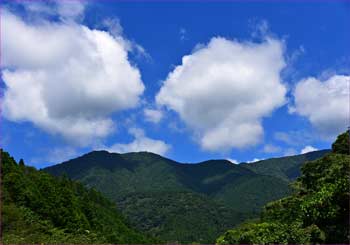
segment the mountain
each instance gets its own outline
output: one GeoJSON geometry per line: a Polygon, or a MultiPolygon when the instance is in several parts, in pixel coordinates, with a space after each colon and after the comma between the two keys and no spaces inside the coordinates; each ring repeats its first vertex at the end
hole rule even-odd
{"type": "Polygon", "coordinates": [[[143,193],[134,193],[129,195],[118,201],[118,205],[125,215],[131,220],[131,224],[139,229],[147,232],[164,240],[168,241],[186,243],[196,242],[206,244],[215,240],[215,236],[232,227],[232,224],[237,224],[242,222],[247,219],[247,215],[242,214],[231,209],[227,206],[206,196],[191,192],[147,192],[143,193]]]}
{"type": "Polygon", "coordinates": [[[56,178],[42,171],[39,171],[32,167],[25,166],[22,160],[18,163],[6,152],[1,151],[1,165],[3,173],[2,188],[3,199],[2,202],[2,226],[3,238],[1,242],[6,244],[55,243],[98,244],[96,243],[154,243],[159,241],[142,234],[131,228],[127,223],[125,219],[116,208],[114,203],[111,202],[94,189],[88,189],[81,184],[64,177],[56,178]]]}
{"type": "Polygon", "coordinates": [[[308,161],[312,161],[316,159],[320,158],[326,154],[332,152],[329,150],[321,150],[319,151],[315,151],[299,155],[267,159],[243,165],[258,174],[268,175],[278,177],[287,181],[294,180],[301,174],[300,169],[304,162],[308,161]]]}
{"type": "Polygon", "coordinates": [[[79,181],[88,187],[94,187],[116,203],[119,209],[137,229],[141,230],[168,242],[191,243],[189,242],[212,243],[219,234],[244,220],[257,217],[263,205],[269,202],[285,196],[291,193],[289,183],[298,173],[297,168],[303,164],[306,160],[315,159],[327,153],[327,151],[316,151],[299,156],[295,156],[271,159],[254,163],[237,165],[225,160],[212,160],[194,164],[187,164],[179,163],[155,154],[146,152],[120,154],[103,151],[94,151],[79,157],[43,170],[57,176],[66,175],[70,178],[79,181]]]}
{"type": "Polygon", "coordinates": [[[347,132],[339,135],[336,141],[332,146],[332,151],[319,159],[305,163],[301,168],[301,174],[293,184],[294,188],[293,194],[282,199],[269,203],[264,207],[260,216],[260,220],[253,222],[246,222],[226,232],[217,239],[217,244],[349,244],[350,240],[349,217],[350,212],[349,207],[349,199],[350,195],[349,188],[350,164],[349,130],[347,132]]]}

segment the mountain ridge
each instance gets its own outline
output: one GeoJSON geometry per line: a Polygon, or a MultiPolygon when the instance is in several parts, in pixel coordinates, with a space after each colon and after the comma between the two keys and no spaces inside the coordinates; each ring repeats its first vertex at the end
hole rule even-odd
{"type": "Polygon", "coordinates": [[[280,177],[284,179],[293,180],[300,175],[300,168],[303,162],[307,161],[311,161],[321,157],[326,154],[332,152],[328,148],[323,150],[319,150],[306,153],[297,155],[280,157],[276,157],[262,160],[255,162],[249,163],[245,166],[250,169],[260,174],[271,175],[280,177]],[[283,166],[278,163],[282,162],[286,163],[285,160],[293,160],[288,163],[292,166],[283,166]],[[279,167],[283,167],[286,169],[279,169],[279,167]],[[269,168],[266,168],[267,163],[269,166],[269,168]],[[273,174],[270,172],[273,168],[273,174]],[[285,171],[285,173],[280,173],[283,172],[285,171]]]}
{"type": "Polygon", "coordinates": [[[95,150],[85,153],[80,156],[74,158],[68,159],[60,163],[54,164],[43,168],[41,169],[45,169],[68,162],[75,159],[80,158],[98,153],[106,153],[114,155],[118,155],[122,157],[125,156],[136,155],[134,154],[141,155],[139,154],[150,155],[155,156],[159,158],[164,159],[170,162],[183,165],[193,165],[206,164],[214,162],[223,162],[234,165],[240,165],[249,164],[251,165],[263,162],[267,161],[265,160],[281,159],[299,156],[306,156],[311,155],[315,153],[328,153],[332,151],[329,149],[320,149],[322,150],[317,150],[305,153],[292,155],[288,156],[283,156],[279,157],[279,156],[267,158],[252,162],[247,162],[243,161],[238,163],[232,163],[230,160],[218,158],[219,159],[213,159],[205,160],[197,162],[179,162],[166,157],[159,154],[147,151],[125,152],[127,153],[110,152],[106,150],[95,150]]]}
{"type": "Polygon", "coordinates": [[[288,157],[268,159],[257,163],[241,164],[234,164],[225,159],[204,161],[197,163],[180,163],[150,152],[112,153],[105,151],[94,151],[77,158],[43,169],[45,171],[57,176],[65,174],[70,178],[81,182],[88,187],[93,187],[100,191],[117,204],[119,209],[137,229],[168,242],[178,242],[187,243],[191,242],[210,243],[214,242],[218,234],[228,227],[241,223],[246,219],[257,217],[262,206],[269,202],[284,197],[292,192],[289,184],[292,179],[287,176],[298,175],[298,168],[307,160],[311,160],[327,153],[326,150],[288,157]],[[198,223],[202,224],[200,229],[194,230],[189,227],[195,227],[198,223]],[[168,227],[176,227],[177,232],[173,231],[168,227]],[[271,165],[271,161],[276,163],[271,165]]]}

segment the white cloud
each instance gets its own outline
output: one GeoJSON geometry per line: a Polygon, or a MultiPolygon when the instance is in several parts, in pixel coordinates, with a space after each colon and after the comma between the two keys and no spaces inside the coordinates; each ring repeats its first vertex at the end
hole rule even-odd
{"type": "Polygon", "coordinates": [[[39,157],[37,157],[30,160],[31,164],[35,164],[36,166],[40,165],[40,167],[44,167],[47,166],[47,163],[53,164],[61,163],[61,162],[69,160],[73,158],[78,157],[79,153],[76,149],[68,146],[64,146],[66,147],[57,147],[47,150],[46,153],[46,156],[42,156],[45,155],[45,154],[43,154],[39,157]]]}
{"type": "Polygon", "coordinates": [[[241,42],[228,40],[220,37],[211,39],[208,45],[196,49],[193,53],[182,58],[182,64],[178,66],[169,74],[156,98],[157,104],[166,106],[177,112],[186,124],[193,129],[199,143],[203,149],[213,151],[223,151],[235,148],[241,148],[253,145],[259,142],[263,134],[263,129],[261,123],[262,118],[270,115],[273,110],[285,104],[286,87],[282,84],[280,73],[285,65],[283,55],[284,47],[281,41],[270,38],[261,43],[241,42]]]}
{"type": "Polygon", "coordinates": [[[301,151],[300,153],[303,154],[314,151],[317,151],[318,149],[312,146],[305,146],[301,151]]]}
{"type": "Polygon", "coordinates": [[[66,22],[67,21],[78,21],[83,19],[85,9],[89,1],[81,0],[66,1],[58,0],[50,0],[48,1],[15,1],[11,4],[16,5],[22,5],[25,9],[26,13],[31,20],[39,20],[46,17],[57,17],[61,20],[66,22]]]}
{"type": "Polygon", "coordinates": [[[23,6],[27,12],[29,12],[32,14],[38,14],[53,15],[55,14],[55,10],[46,3],[45,2],[27,1],[17,1],[16,3],[23,5],[23,6]]]}
{"type": "Polygon", "coordinates": [[[265,146],[264,144],[263,152],[268,153],[276,153],[281,151],[281,148],[277,146],[270,144],[266,144],[265,146]]]}
{"type": "Polygon", "coordinates": [[[225,159],[227,160],[234,164],[239,164],[239,162],[237,160],[229,158],[225,159]]]}
{"type": "Polygon", "coordinates": [[[101,28],[102,27],[107,29],[109,33],[121,42],[122,42],[124,47],[130,52],[134,54],[136,58],[143,58],[147,60],[148,61],[152,61],[152,58],[149,53],[148,54],[144,47],[134,41],[132,41],[126,38],[119,18],[113,17],[115,18],[107,18],[102,21],[103,22],[99,24],[101,28]]]}
{"type": "Polygon", "coordinates": [[[266,36],[270,29],[269,24],[267,20],[263,19],[262,19],[253,18],[248,21],[249,28],[252,30],[252,37],[256,38],[260,38],[266,36]]]}
{"type": "Polygon", "coordinates": [[[140,96],[144,89],[139,70],[128,62],[128,52],[121,37],[114,37],[107,32],[89,29],[88,27],[71,22],[51,22],[43,20],[38,24],[29,24],[3,8],[1,15],[2,26],[1,31],[2,42],[1,51],[2,57],[3,79],[6,85],[2,106],[3,115],[8,119],[16,122],[21,121],[28,121],[49,132],[60,134],[72,142],[85,145],[104,137],[111,133],[115,125],[109,116],[112,113],[137,106],[140,96]]]}
{"type": "Polygon", "coordinates": [[[71,1],[60,1],[58,0],[56,1],[57,5],[57,11],[61,18],[68,20],[74,20],[74,19],[82,17],[83,14],[85,9],[86,3],[87,2],[83,0],[81,1],[77,0],[71,1]]]}
{"type": "Polygon", "coordinates": [[[324,82],[312,77],[299,81],[294,92],[294,99],[295,103],[294,107],[290,108],[290,111],[298,114],[307,117],[313,126],[319,131],[320,135],[327,139],[332,139],[341,132],[345,131],[349,123],[349,104],[350,76],[334,75],[324,82]]]}
{"type": "Polygon", "coordinates": [[[262,160],[264,159],[255,158],[252,160],[247,161],[247,163],[252,163],[257,162],[262,160]]]}
{"type": "Polygon", "coordinates": [[[145,151],[152,152],[157,154],[162,155],[166,154],[170,149],[170,145],[169,145],[164,142],[163,141],[149,138],[145,135],[143,130],[138,128],[132,128],[128,130],[130,134],[133,135],[134,139],[131,143],[125,144],[115,144],[110,147],[107,147],[107,151],[120,153],[145,151]]]}
{"type": "Polygon", "coordinates": [[[50,163],[58,163],[69,160],[73,158],[78,156],[79,154],[76,150],[76,149],[69,147],[64,147],[60,148],[55,148],[50,151],[49,152],[49,156],[48,154],[47,161],[50,163]]]}
{"type": "Polygon", "coordinates": [[[162,111],[158,110],[145,108],[143,112],[144,112],[145,120],[151,122],[155,123],[159,123],[163,116],[163,115],[162,111]]]}
{"type": "Polygon", "coordinates": [[[103,26],[107,28],[111,34],[115,36],[119,36],[123,35],[123,27],[121,26],[120,19],[118,18],[107,18],[103,20],[102,25],[103,26]]]}

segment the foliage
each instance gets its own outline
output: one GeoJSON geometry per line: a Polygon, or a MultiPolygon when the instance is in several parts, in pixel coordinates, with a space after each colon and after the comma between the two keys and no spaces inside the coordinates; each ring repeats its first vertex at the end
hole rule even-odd
{"type": "Polygon", "coordinates": [[[170,242],[190,243],[195,241],[204,244],[213,242],[217,236],[229,228],[233,222],[239,223],[246,219],[247,215],[239,213],[231,209],[220,202],[212,200],[206,196],[191,192],[157,192],[153,193],[150,192],[146,193],[133,193],[119,201],[119,205],[124,212],[128,217],[132,217],[131,224],[143,231],[148,231],[151,235],[159,237],[163,240],[170,242]]]}
{"type": "Polygon", "coordinates": [[[326,154],[330,152],[329,150],[320,150],[299,155],[282,157],[278,158],[273,158],[242,165],[258,174],[259,174],[277,177],[287,181],[294,180],[301,175],[300,169],[303,164],[307,161],[315,160],[322,157],[326,154]]]}
{"type": "Polygon", "coordinates": [[[350,139],[349,133],[350,135],[349,129],[348,131],[338,136],[336,141],[332,144],[332,150],[334,153],[345,154],[350,155],[350,145],[349,147],[350,141],[349,143],[350,139]]]}
{"type": "Polygon", "coordinates": [[[317,239],[322,242],[323,235],[322,231],[318,227],[314,225],[309,226],[305,229],[301,228],[301,225],[295,222],[290,225],[284,223],[266,222],[261,223],[250,223],[239,226],[239,228],[227,231],[224,235],[218,238],[217,243],[222,244],[247,244],[251,243],[258,244],[269,244],[273,243],[284,244],[292,243],[297,244],[302,244],[309,243],[311,239],[317,239]]]}
{"type": "Polygon", "coordinates": [[[220,199],[224,201],[231,207],[242,212],[253,214],[258,217],[262,207],[267,203],[273,200],[276,200],[287,195],[291,193],[291,190],[289,186],[289,182],[274,176],[258,175],[252,176],[246,176],[242,178],[227,184],[226,186],[215,195],[215,199],[220,199]]]}
{"type": "Polygon", "coordinates": [[[7,152],[2,152],[1,156],[2,160],[3,180],[3,204],[2,208],[3,214],[2,218],[3,226],[3,243],[13,243],[15,244],[32,243],[139,243],[156,242],[156,240],[148,238],[129,227],[124,219],[117,210],[114,204],[109,201],[94,189],[86,189],[83,185],[73,181],[64,176],[56,178],[46,173],[24,165],[23,160],[19,165],[7,152]]]}
{"type": "Polygon", "coordinates": [[[245,224],[227,232],[217,239],[217,243],[221,244],[242,243],[259,243],[263,244],[272,243],[349,243],[349,195],[350,156],[345,154],[339,154],[339,149],[345,149],[347,140],[340,136],[332,146],[336,145],[333,152],[320,159],[308,162],[301,167],[301,175],[294,184],[295,192],[293,195],[268,204],[264,207],[261,217],[260,223],[254,223],[245,224]]]}
{"type": "Polygon", "coordinates": [[[288,172],[291,167],[300,166],[306,159],[319,157],[326,152],[322,151],[310,153],[302,157],[297,156],[275,159],[274,165],[270,165],[267,159],[266,172],[276,173],[275,177],[256,170],[266,161],[262,161],[256,169],[248,164],[237,165],[225,160],[213,160],[195,164],[181,164],[152,153],[145,152],[121,154],[111,153],[104,151],[95,151],[78,158],[44,169],[48,172],[58,176],[66,174],[73,179],[81,181],[84,185],[95,188],[117,203],[120,210],[136,228],[168,242],[176,242],[187,243],[191,242],[208,243],[213,243],[222,232],[248,218],[258,217],[261,207],[267,203],[290,194],[289,179],[281,177],[280,172],[273,171],[272,166],[280,165],[282,170],[288,172]]]}

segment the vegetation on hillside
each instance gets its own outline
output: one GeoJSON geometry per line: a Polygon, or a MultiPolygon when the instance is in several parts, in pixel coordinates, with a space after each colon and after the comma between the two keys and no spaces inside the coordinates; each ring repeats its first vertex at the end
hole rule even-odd
{"type": "MultiPolygon", "coordinates": [[[[290,194],[289,180],[278,175],[267,175],[249,167],[250,164],[235,165],[225,160],[212,160],[196,164],[182,164],[152,153],[145,152],[118,154],[105,151],[95,151],[80,157],[45,169],[48,172],[58,176],[65,174],[89,187],[93,187],[100,191],[110,199],[116,202],[119,209],[128,219],[133,226],[142,231],[168,242],[174,242],[189,243],[193,242],[204,243],[213,243],[219,235],[236,224],[240,223],[244,220],[258,217],[262,206],[271,201],[276,200],[290,194]]],[[[274,173],[273,169],[280,169],[279,173],[288,172],[290,168],[301,165],[307,158],[296,156],[274,159],[274,165],[268,164],[264,171],[274,173]]],[[[321,151],[307,154],[308,158],[313,159],[325,153],[321,151]]],[[[264,165],[264,160],[258,166],[264,165]]]]}
{"type": "Polygon", "coordinates": [[[296,178],[300,176],[301,172],[301,166],[307,161],[311,161],[320,158],[326,154],[330,152],[330,150],[318,150],[320,151],[315,151],[303,154],[292,156],[288,156],[263,160],[247,164],[241,165],[259,174],[277,177],[287,181],[295,180],[296,178]]]}
{"type": "Polygon", "coordinates": [[[245,214],[234,211],[222,203],[209,198],[205,195],[198,194],[193,192],[149,192],[145,193],[134,193],[119,200],[118,204],[121,208],[127,217],[132,217],[131,224],[141,231],[146,231],[150,234],[168,242],[174,242],[189,243],[196,242],[204,244],[213,243],[219,234],[232,227],[232,222],[237,224],[242,222],[249,217],[245,214]]]}
{"type": "Polygon", "coordinates": [[[2,209],[2,217],[3,239],[1,242],[6,244],[51,243],[74,243],[78,244],[107,243],[149,243],[158,241],[147,237],[129,227],[124,219],[117,210],[114,204],[108,200],[95,190],[86,188],[82,185],[63,176],[58,178],[52,176],[43,171],[39,171],[32,167],[25,166],[23,160],[17,164],[13,158],[6,152],[1,152],[3,177],[2,192],[3,196],[2,209]]]}
{"type": "MultiPolygon", "coordinates": [[[[6,152],[2,152],[3,182],[3,213],[4,243],[152,243],[162,241],[188,243],[211,243],[227,229],[248,219],[256,218],[261,207],[269,201],[278,199],[290,193],[287,179],[280,175],[287,176],[291,169],[302,164],[306,157],[294,156],[289,158],[273,159],[274,164],[270,164],[268,159],[264,167],[264,161],[256,165],[234,165],[224,160],[214,160],[196,164],[181,164],[151,153],[111,154],[105,151],[90,153],[76,159],[39,171],[34,168],[25,166],[22,159],[18,164],[6,152]],[[147,236],[141,234],[130,227],[146,232],[147,236]],[[108,200],[94,188],[104,193],[108,200]],[[269,171],[273,174],[269,176],[264,173],[269,171]],[[46,172],[58,175],[55,178],[46,172]],[[127,223],[122,214],[129,218],[127,223]],[[81,184],[70,179],[80,180],[81,184]],[[114,203],[117,203],[118,211],[114,203]]],[[[267,231],[276,230],[276,237],[284,230],[290,230],[290,236],[299,237],[299,232],[304,231],[302,222],[294,222],[292,226],[282,226],[274,221],[267,221],[269,210],[266,206],[264,213],[264,223],[247,223],[240,228],[245,231],[253,228],[267,231]]],[[[320,228],[312,224],[307,230],[315,237],[320,228]]],[[[307,159],[313,159],[325,152],[315,152],[307,155],[307,159]]],[[[334,148],[343,150],[342,145],[335,144],[334,148]]],[[[324,234],[322,229],[320,237],[324,234]]]]}
{"type": "Polygon", "coordinates": [[[217,239],[217,244],[260,244],[277,243],[281,244],[292,243],[349,243],[349,183],[350,167],[349,144],[349,131],[337,137],[336,141],[332,146],[332,152],[320,159],[308,162],[301,167],[301,175],[294,184],[295,192],[291,196],[272,202],[265,206],[261,214],[261,218],[259,222],[246,223],[228,231],[217,239]]]}

